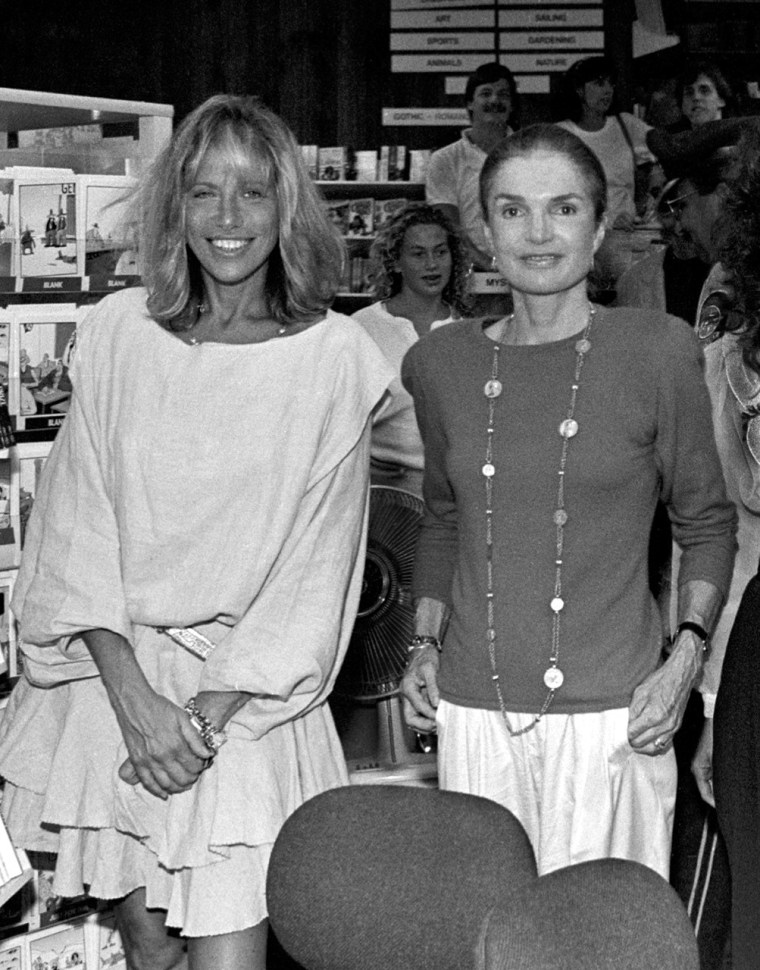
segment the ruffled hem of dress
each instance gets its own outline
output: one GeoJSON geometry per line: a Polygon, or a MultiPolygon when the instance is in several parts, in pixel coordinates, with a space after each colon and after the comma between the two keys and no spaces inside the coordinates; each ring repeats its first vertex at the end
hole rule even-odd
{"type": "Polygon", "coordinates": [[[264,882],[269,851],[284,821],[303,802],[322,791],[349,783],[344,757],[329,711],[324,705],[254,741],[245,729],[234,730],[210,767],[191,790],[161,801],[139,786],[128,786],[117,775],[127,753],[101,681],[92,678],[44,690],[22,682],[18,697],[12,699],[0,741],[0,773],[8,780],[3,812],[14,841],[19,847],[59,853],[55,891],[68,896],[87,890],[101,898],[118,898],[144,884],[153,905],[168,909],[170,924],[193,936],[229,932],[258,922],[265,917],[264,882]],[[214,892],[225,898],[219,912],[230,910],[229,919],[209,930],[201,915],[214,892]],[[262,896],[258,907],[249,898],[230,907],[231,888],[246,884],[248,897],[262,896]],[[259,885],[247,881],[258,873],[259,885]]]}

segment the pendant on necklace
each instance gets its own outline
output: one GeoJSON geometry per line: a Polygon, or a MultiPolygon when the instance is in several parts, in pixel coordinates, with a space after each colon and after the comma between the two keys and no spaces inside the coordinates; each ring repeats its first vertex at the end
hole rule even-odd
{"type": "Polygon", "coordinates": [[[557,667],[549,667],[545,672],[543,679],[546,687],[551,691],[555,691],[561,687],[564,681],[564,676],[561,670],[557,667]]]}
{"type": "Polygon", "coordinates": [[[502,383],[498,380],[493,379],[488,381],[487,381],[484,387],[484,393],[486,397],[490,399],[499,397],[502,393],[503,387],[502,383]]]}
{"type": "Polygon", "coordinates": [[[559,434],[565,438],[572,438],[578,433],[579,427],[578,422],[571,418],[563,420],[559,426],[559,434]]]}

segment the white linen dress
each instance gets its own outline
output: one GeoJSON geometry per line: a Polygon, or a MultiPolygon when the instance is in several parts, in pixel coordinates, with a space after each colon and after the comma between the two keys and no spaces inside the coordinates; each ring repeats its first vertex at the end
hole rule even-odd
{"type": "Polygon", "coordinates": [[[371,411],[394,375],[373,343],[350,319],[329,311],[324,320],[295,335],[252,345],[186,344],[154,322],[147,314],[143,289],[108,296],[80,326],[72,370],[73,404],[45,467],[29,527],[13,607],[20,622],[25,671],[0,726],[0,772],[7,782],[2,807],[16,845],[59,853],[54,889],[66,897],[88,888],[93,896],[111,900],[145,885],[148,906],[168,909],[167,923],[192,936],[225,933],[254,925],[266,916],[265,877],[269,853],[281,824],[300,803],[323,789],[347,783],[344,758],[325,702],[342,660],[355,618],[364,562],[371,411]],[[200,690],[243,690],[255,696],[228,724],[229,740],[192,789],[163,801],[117,778],[127,752],[97,671],[79,633],[103,627],[127,638],[154,689],[181,705],[200,690]],[[217,646],[205,663],[154,628],[195,626],[217,646]]]}

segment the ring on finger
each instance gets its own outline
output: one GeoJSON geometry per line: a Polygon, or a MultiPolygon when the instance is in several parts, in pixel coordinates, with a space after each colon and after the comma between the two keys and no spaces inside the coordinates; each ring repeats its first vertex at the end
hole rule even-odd
{"type": "Polygon", "coordinates": [[[658,737],[654,742],[655,747],[659,748],[663,748],[666,744],[666,739],[662,737],[658,737]]]}

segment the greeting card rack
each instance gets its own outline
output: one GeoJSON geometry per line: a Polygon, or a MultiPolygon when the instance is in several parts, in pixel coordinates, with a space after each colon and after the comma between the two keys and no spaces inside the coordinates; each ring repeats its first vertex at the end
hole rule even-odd
{"type": "MultiPolygon", "coordinates": [[[[43,464],[67,410],[71,391],[68,372],[78,324],[85,312],[106,293],[139,283],[139,266],[133,239],[125,222],[126,198],[135,178],[171,138],[173,107],[165,105],[0,88],[0,650],[0,713],[18,671],[18,643],[10,602],[30,511],[43,464]]],[[[52,860],[33,858],[34,871],[28,884],[0,907],[0,969],[32,970],[41,965],[126,967],[125,958],[112,918],[86,897],[64,901],[52,892],[52,860]]]]}

